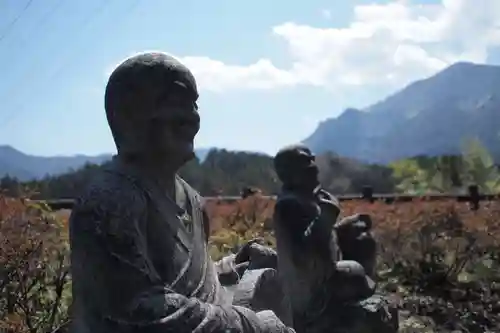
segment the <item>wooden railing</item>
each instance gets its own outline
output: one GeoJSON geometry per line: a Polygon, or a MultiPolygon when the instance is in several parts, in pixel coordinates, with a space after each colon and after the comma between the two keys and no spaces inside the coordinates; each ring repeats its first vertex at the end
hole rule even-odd
{"type": "MultiPolygon", "coordinates": [[[[475,210],[479,209],[481,201],[490,201],[500,199],[500,194],[480,194],[477,186],[471,185],[468,189],[468,193],[463,195],[453,194],[444,194],[436,193],[421,195],[393,194],[373,194],[373,188],[369,186],[365,186],[361,194],[340,195],[336,196],[340,201],[359,200],[365,200],[371,202],[382,201],[388,204],[412,201],[416,199],[429,201],[442,200],[456,200],[460,202],[468,202],[471,204],[471,208],[475,210]]],[[[68,209],[72,209],[74,203],[74,199],[57,199],[55,200],[40,200],[38,201],[48,204],[53,210],[68,209]]],[[[217,200],[227,202],[237,201],[242,199],[241,196],[220,196],[216,197],[204,197],[208,200],[217,200]]],[[[264,196],[264,198],[274,199],[276,196],[264,196]]]]}

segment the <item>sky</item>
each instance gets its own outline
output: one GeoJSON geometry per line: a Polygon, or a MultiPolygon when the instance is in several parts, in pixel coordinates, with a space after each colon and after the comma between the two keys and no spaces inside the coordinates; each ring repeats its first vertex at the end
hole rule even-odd
{"type": "Polygon", "coordinates": [[[255,0],[251,1],[215,0],[0,0],[0,145],[8,144],[26,153],[43,156],[111,153],[116,151],[105,118],[103,98],[107,78],[116,65],[126,58],[141,51],[162,51],[177,57],[193,71],[200,88],[201,129],[196,139],[196,146],[256,151],[272,154],[283,145],[298,142],[310,135],[321,121],[337,116],[347,107],[364,108],[415,80],[427,77],[458,61],[500,64],[500,0],[422,0],[418,1],[356,0],[255,0]]]}

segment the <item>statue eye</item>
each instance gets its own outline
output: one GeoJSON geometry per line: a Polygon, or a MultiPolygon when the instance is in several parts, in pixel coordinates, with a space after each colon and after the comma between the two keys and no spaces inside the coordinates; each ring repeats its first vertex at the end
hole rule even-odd
{"type": "Polygon", "coordinates": [[[311,161],[310,157],[306,155],[299,155],[297,158],[297,162],[302,165],[309,165],[309,164],[311,161]]]}

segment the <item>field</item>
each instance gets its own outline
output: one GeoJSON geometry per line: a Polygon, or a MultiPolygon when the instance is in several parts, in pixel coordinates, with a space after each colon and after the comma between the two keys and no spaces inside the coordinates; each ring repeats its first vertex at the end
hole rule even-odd
{"type": "MultiPolygon", "coordinates": [[[[342,202],[343,216],[361,212],[371,214],[374,221],[374,233],[379,243],[378,276],[380,291],[389,295],[401,307],[403,332],[500,332],[500,222],[500,202],[483,202],[479,211],[471,211],[467,204],[449,200],[429,202],[421,200],[390,205],[380,202],[370,203],[361,200],[342,202]]],[[[50,332],[67,322],[70,301],[68,268],[67,223],[67,212],[52,213],[42,206],[33,207],[19,199],[0,198],[0,293],[8,296],[0,298],[0,324],[17,332],[50,332]]],[[[272,223],[273,201],[256,196],[240,201],[211,200],[206,203],[211,225],[210,251],[213,258],[217,259],[252,238],[261,237],[273,246],[272,223]]]]}

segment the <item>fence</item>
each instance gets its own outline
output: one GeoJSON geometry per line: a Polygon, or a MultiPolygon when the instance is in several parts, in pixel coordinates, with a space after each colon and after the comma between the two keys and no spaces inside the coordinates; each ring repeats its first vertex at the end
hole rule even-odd
{"type": "MultiPolygon", "coordinates": [[[[429,201],[442,200],[456,200],[460,202],[469,202],[473,210],[480,209],[480,201],[490,201],[500,199],[500,194],[480,194],[479,191],[478,186],[472,185],[468,187],[468,193],[462,195],[456,194],[444,194],[436,193],[421,195],[393,194],[374,194],[372,186],[365,186],[360,194],[342,195],[336,196],[339,201],[360,200],[365,200],[371,202],[382,201],[388,204],[399,202],[405,202],[412,201],[416,199],[429,201]]],[[[59,199],[55,200],[40,200],[37,202],[42,202],[48,204],[53,210],[68,209],[72,209],[74,202],[72,199],[59,199]]],[[[220,196],[216,197],[204,197],[208,200],[217,200],[227,202],[237,201],[243,198],[240,196],[220,196]]],[[[266,198],[273,199],[277,198],[274,196],[263,196],[266,198]]]]}

